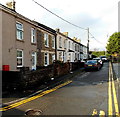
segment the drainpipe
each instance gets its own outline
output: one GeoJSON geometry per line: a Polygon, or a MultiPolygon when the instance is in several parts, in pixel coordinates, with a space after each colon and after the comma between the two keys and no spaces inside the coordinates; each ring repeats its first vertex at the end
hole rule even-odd
{"type": "Polygon", "coordinates": [[[57,31],[55,34],[55,61],[57,61],[57,31]]]}

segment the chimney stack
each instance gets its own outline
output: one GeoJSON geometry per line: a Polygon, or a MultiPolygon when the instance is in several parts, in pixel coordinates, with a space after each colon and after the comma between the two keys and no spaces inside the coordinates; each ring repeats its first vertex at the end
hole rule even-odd
{"type": "Polygon", "coordinates": [[[66,36],[68,36],[68,32],[64,32],[62,33],[66,36]]]}
{"type": "Polygon", "coordinates": [[[15,6],[16,2],[14,0],[10,2],[8,2],[6,3],[7,7],[14,10],[15,12],[15,6]]]}
{"type": "Polygon", "coordinates": [[[58,32],[60,32],[60,29],[58,28],[55,30],[58,32]]]}

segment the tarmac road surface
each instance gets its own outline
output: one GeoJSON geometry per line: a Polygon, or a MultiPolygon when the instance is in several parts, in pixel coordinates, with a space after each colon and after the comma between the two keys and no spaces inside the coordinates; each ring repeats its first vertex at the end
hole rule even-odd
{"type": "MultiPolygon", "coordinates": [[[[109,74],[110,74],[109,63],[104,63],[103,68],[98,71],[93,71],[85,72],[84,74],[75,76],[73,79],[59,86],[47,91],[37,95],[31,98],[30,99],[20,103],[16,103],[15,105],[11,105],[11,107],[14,106],[14,108],[8,109],[3,112],[3,115],[24,115],[26,110],[31,109],[36,110],[40,110],[42,115],[93,115],[97,114],[98,115],[102,113],[108,115],[110,110],[109,111],[110,102],[113,102],[112,99],[109,99],[110,96],[108,95],[114,95],[111,93],[112,87],[112,83],[111,85],[109,74]]],[[[115,110],[113,107],[113,114],[115,114],[114,112],[115,110]]],[[[114,82],[115,84],[117,83],[115,82],[114,82]]]]}

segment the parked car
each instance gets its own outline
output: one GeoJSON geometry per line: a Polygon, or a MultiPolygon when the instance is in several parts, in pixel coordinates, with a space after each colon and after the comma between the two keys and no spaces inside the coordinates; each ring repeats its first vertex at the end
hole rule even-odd
{"type": "Polygon", "coordinates": [[[106,61],[108,61],[107,57],[105,56],[100,56],[101,60],[105,62],[106,61]]]}
{"type": "Polygon", "coordinates": [[[99,58],[93,58],[93,60],[97,60],[102,66],[103,64],[103,63],[102,59],[98,57],[99,58]]]}
{"type": "Polygon", "coordinates": [[[87,60],[84,65],[85,70],[94,69],[99,70],[101,67],[100,61],[99,63],[98,60],[87,60]]]}

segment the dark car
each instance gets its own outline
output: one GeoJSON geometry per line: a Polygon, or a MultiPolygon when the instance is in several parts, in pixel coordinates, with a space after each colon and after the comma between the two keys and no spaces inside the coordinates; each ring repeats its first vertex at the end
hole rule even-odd
{"type": "Polygon", "coordinates": [[[99,63],[98,60],[87,60],[84,65],[85,69],[85,70],[94,69],[99,70],[101,67],[100,61],[99,63]]]}

